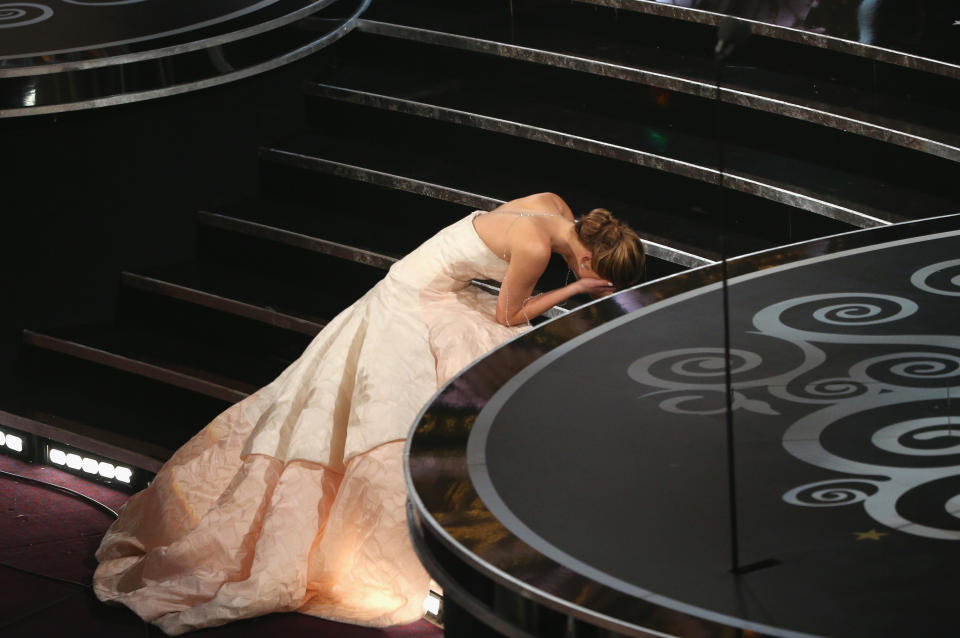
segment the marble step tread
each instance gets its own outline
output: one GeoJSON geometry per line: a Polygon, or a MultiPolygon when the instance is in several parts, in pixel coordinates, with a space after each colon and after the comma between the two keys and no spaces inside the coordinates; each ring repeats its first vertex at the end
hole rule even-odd
{"type": "MultiPolygon", "coordinates": [[[[262,150],[261,158],[264,163],[294,170],[315,171],[319,174],[348,174],[361,182],[369,174],[373,180],[386,176],[400,188],[414,188],[436,177],[427,166],[418,166],[402,161],[392,162],[380,144],[377,149],[381,156],[371,161],[368,154],[357,153],[356,143],[338,143],[326,136],[288,140],[262,150]]],[[[577,193],[559,178],[552,181],[552,190],[548,180],[521,180],[505,185],[482,179],[475,167],[467,167],[460,174],[445,178],[443,184],[454,190],[462,186],[464,172],[474,179],[469,185],[484,188],[501,193],[504,200],[535,192],[550,190],[559,191],[580,212],[597,206],[583,205],[573,199],[589,200],[581,193],[577,193]]],[[[698,247],[658,235],[645,228],[630,214],[621,214],[620,217],[634,226],[645,240],[665,248],[656,255],[650,250],[651,255],[666,262],[674,261],[673,253],[681,254],[690,263],[676,262],[679,267],[699,266],[719,259],[719,253],[709,248],[698,247]]],[[[612,197],[604,197],[604,202],[593,201],[622,211],[628,206],[621,200],[616,200],[612,197]]],[[[668,264],[671,273],[678,270],[668,264]]]]}
{"type": "Polygon", "coordinates": [[[273,274],[216,263],[199,260],[154,268],[126,271],[121,274],[121,282],[124,286],[206,307],[307,335],[313,336],[342,308],[339,300],[333,301],[322,293],[322,285],[311,288],[273,274]]]}
{"type": "Polygon", "coordinates": [[[849,225],[747,194],[727,192],[727,226],[719,209],[722,189],[699,181],[543,143],[437,121],[326,101],[311,114],[317,133],[292,138],[277,145],[270,153],[285,156],[285,161],[325,169],[332,163],[414,179],[508,200],[529,192],[555,191],[565,198],[576,212],[604,206],[625,219],[649,239],[709,259],[719,254],[722,234],[726,233],[731,255],[850,229],[849,225]],[[319,131],[328,121],[337,123],[319,131]]]}
{"type": "Polygon", "coordinates": [[[218,414],[229,406],[229,402],[55,352],[31,352],[28,371],[13,385],[5,386],[0,397],[0,421],[7,425],[155,472],[172,453],[218,414]]]}
{"type": "Polygon", "coordinates": [[[195,335],[193,339],[152,329],[127,326],[88,326],[62,327],[41,331],[24,330],[24,342],[30,346],[52,350],[205,394],[231,402],[239,401],[276,378],[290,362],[276,357],[274,351],[258,352],[257,343],[239,343],[233,348],[215,346],[202,335],[195,335]]]}
{"type": "Polygon", "coordinates": [[[402,47],[381,59],[382,48],[366,41],[324,81],[306,86],[309,95],[390,109],[554,143],[716,183],[721,149],[729,187],[780,201],[786,201],[810,211],[866,227],[875,224],[872,220],[857,221],[856,214],[891,222],[940,214],[955,209],[960,196],[954,183],[943,180],[942,162],[884,143],[818,128],[792,120],[778,120],[764,114],[734,113],[722,120],[725,143],[718,142],[713,104],[681,95],[655,94],[625,82],[571,77],[569,72],[454,52],[429,66],[430,47],[402,47]],[[378,50],[377,60],[371,60],[367,52],[378,50]]]}
{"type": "MultiPolygon", "coordinates": [[[[248,223],[246,230],[254,233],[257,227],[281,229],[316,241],[315,250],[323,251],[325,242],[330,252],[383,270],[441,228],[431,219],[423,220],[422,224],[415,223],[397,224],[398,218],[406,213],[409,208],[423,203],[410,200],[397,203],[386,203],[382,197],[364,201],[362,193],[350,192],[350,201],[328,201],[339,196],[324,188],[321,201],[315,202],[294,200],[289,193],[277,193],[287,201],[265,195],[204,209],[197,220],[202,224],[229,226],[228,218],[248,223]],[[360,253],[355,256],[337,251],[338,246],[360,253]],[[366,261],[362,253],[370,254],[366,261]]],[[[457,211],[448,216],[450,221],[456,219],[457,211]]],[[[338,190],[349,185],[338,182],[338,190]]],[[[463,214],[469,213],[468,207],[462,207],[463,214]]]]}
{"type": "MultiPolygon", "coordinates": [[[[643,238],[709,260],[719,259],[720,222],[706,209],[691,210],[687,219],[693,223],[677,225],[677,221],[684,218],[683,213],[655,208],[623,192],[631,182],[610,174],[605,181],[596,174],[578,175],[579,171],[569,167],[577,159],[529,161],[510,149],[503,149],[504,156],[513,159],[509,164],[484,163],[465,149],[476,144],[463,144],[458,148],[439,149],[432,143],[422,142],[416,146],[402,141],[395,143],[385,136],[336,138],[329,134],[318,134],[285,141],[271,148],[262,157],[266,161],[314,168],[320,172],[348,167],[357,172],[366,171],[394,175],[402,178],[434,183],[473,192],[482,191],[507,200],[533,192],[556,191],[578,212],[598,207],[608,208],[636,228],[643,238]],[[618,184],[621,192],[615,193],[614,189],[618,184]]],[[[730,229],[738,253],[751,252],[773,245],[749,234],[730,229]]],[[[646,187],[654,179],[633,174],[633,183],[646,187]]],[[[488,138],[483,144],[493,143],[488,138]]]]}
{"type": "MultiPolygon", "coordinates": [[[[199,223],[236,229],[240,232],[261,232],[263,236],[274,236],[279,241],[294,241],[303,246],[312,245],[312,250],[328,253],[345,260],[363,263],[385,270],[438,231],[477,209],[469,206],[446,205],[436,210],[425,211],[437,203],[424,195],[410,198],[400,207],[398,203],[376,210],[365,207],[363,201],[356,201],[357,191],[349,187],[357,185],[371,189],[378,188],[362,183],[339,180],[335,187],[346,188],[354,201],[339,208],[325,202],[321,205],[260,199],[250,199],[200,212],[199,223]],[[270,231],[289,233],[290,237],[273,235],[270,231]]],[[[324,197],[333,197],[337,194],[326,188],[321,192],[324,197]]]]}
{"type": "MultiPolygon", "coordinates": [[[[357,209],[335,216],[324,215],[317,219],[317,206],[309,204],[278,204],[273,201],[257,207],[257,201],[249,200],[222,209],[232,211],[229,228],[238,232],[253,232],[282,243],[292,242],[296,246],[323,253],[331,253],[338,259],[365,264],[379,270],[381,276],[402,254],[385,254],[296,232],[292,228],[307,232],[311,229],[337,239],[365,243],[369,247],[375,244],[389,244],[393,250],[398,246],[410,246],[403,254],[411,251],[439,230],[474,210],[470,207],[444,206],[425,215],[436,204],[425,197],[418,197],[418,205],[400,209],[392,207],[379,211],[357,209]],[[282,217],[275,214],[280,209],[295,214],[291,217],[282,217]],[[307,211],[309,219],[296,215],[296,211],[307,211]],[[252,228],[243,228],[247,222],[252,228]]],[[[538,288],[539,293],[543,285],[549,288],[563,286],[568,275],[567,266],[558,257],[550,262],[538,288]]],[[[338,310],[350,305],[375,283],[371,279],[366,286],[352,286],[339,296],[338,310]]],[[[657,277],[676,272],[681,268],[651,258],[650,272],[657,277]]],[[[550,317],[588,301],[587,297],[575,297],[561,304],[546,314],[550,317]]],[[[203,211],[199,214],[201,223],[212,223],[221,228],[226,216],[203,211]]],[[[493,295],[498,294],[499,282],[476,280],[473,284],[493,295]]],[[[348,192],[356,193],[350,186],[358,185],[376,188],[362,183],[340,180],[338,186],[347,188],[348,192]]],[[[262,319],[275,325],[282,325],[276,317],[262,319]]],[[[335,197],[336,192],[324,188],[323,196],[335,197]]],[[[324,297],[329,297],[329,288],[324,288],[324,297]]],[[[329,308],[332,304],[325,298],[324,305],[329,308]]],[[[288,276],[282,273],[274,277],[278,279],[288,276]]],[[[331,206],[324,204],[323,209],[329,212],[331,206]]],[[[315,176],[311,176],[310,182],[318,181],[315,176]]],[[[246,294],[238,289],[237,296],[246,294]]]]}
{"type": "Polygon", "coordinates": [[[788,11],[770,11],[769,7],[755,3],[731,3],[726,0],[699,0],[695,3],[658,0],[573,0],[581,3],[609,7],[616,10],[640,12],[707,25],[718,25],[722,21],[732,17],[748,26],[753,34],[812,47],[816,47],[953,78],[960,79],[960,56],[954,42],[956,21],[955,8],[952,4],[931,0],[918,0],[887,11],[891,7],[869,7],[858,12],[858,4],[839,0],[795,2],[788,11]]]}
{"type": "MultiPolygon", "coordinates": [[[[230,216],[201,210],[201,223],[222,225],[238,232],[255,232],[260,223],[265,227],[262,231],[276,241],[288,243],[385,268],[392,264],[386,262],[406,254],[439,230],[474,210],[490,210],[503,203],[503,199],[462,191],[455,188],[353,166],[306,158],[267,147],[261,149],[261,188],[265,199],[244,201],[239,208],[225,208],[230,216]],[[274,213],[290,208],[294,215],[274,217],[274,213]],[[354,247],[344,252],[343,245],[354,247]],[[364,250],[375,255],[363,255],[364,250]]],[[[710,263],[709,259],[679,252],[660,243],[647,241],[650,277],[659,277],[710,263]]]]}
{"type": "MultiPolygon", "coordinates": [[[[401,10],[386,4],[374,7],[358,25],[361,31],[469,49],[610,76],[701,96],[714,97],[717,73],[712,51],[716,37],[714,27],[599,7],[565,3],[516,11],[512,20],[507,12],[481,6],[465,11],[435,2],[418,2],[401,10]]],[[[897,67],[889,71],[890,79],[877,86],[872,62],[791,43],[756,37],[724,68],[722,99],[733,103],[854,133],[960,162],[960,124],[955,117],[950,79],[897,67]]]]}

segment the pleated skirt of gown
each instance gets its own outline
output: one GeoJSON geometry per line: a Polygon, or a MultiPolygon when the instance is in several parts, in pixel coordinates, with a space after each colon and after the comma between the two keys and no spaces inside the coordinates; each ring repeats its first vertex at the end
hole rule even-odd
{"type": "Polygon", "coordinates": [[[100,600],[124,604],[171,635],[277,611],[295,611],[370,627],[404,624],[420,619],[431,580],[413,552],[405,519],[406,496],[402,464],[403,440],[422,406],[446,379],[481,354],[523,331],[525,327],[504,328],[494,321],[495,298],[468,286],[470,277],[501,278],[507,265],[490,252],[473,231],[472,214],[437,235],[393,267],[387,277],[323,329],[300,356],[271,383],[223,412],[175,453],[145,490],[131,497],[105,535],[97,554],[94,590],[100,600]]]}

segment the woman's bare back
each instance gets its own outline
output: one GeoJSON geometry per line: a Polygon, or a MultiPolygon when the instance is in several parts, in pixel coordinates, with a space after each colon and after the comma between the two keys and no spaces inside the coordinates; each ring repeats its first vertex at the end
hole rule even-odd
{"type": "Polygon", "coordinates": [[[556,223],[552,218],[561,217],[568,221],[573,222],[573,213],[560,197],[550,193],[540,193],[509,201],[486,214],[477,216],[473,221],[474,227],[481,240],[496,254],[508,262],[516,241],[527,243],[542,243],[549,252],[550,246],[549,234],[544,224],[556,223]]]}

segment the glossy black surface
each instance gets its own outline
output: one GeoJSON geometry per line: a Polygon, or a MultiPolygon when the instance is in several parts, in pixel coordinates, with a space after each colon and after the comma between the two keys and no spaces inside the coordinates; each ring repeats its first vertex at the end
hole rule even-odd
{"type": "MultiPolygon", "coordinates": [[[[307,159],[314,158],[432,183],[445,184],[467,192],[507,200],[523,192],[553,191],[562,183],[563,196],[574,210],[589,210],[598,206],[606,207],[640,229],[644,238],[712,260],[719,256],[722,225],[717,205],[720,189],[705,182],[541,142],[380,109],[337,102],[319,103],[309,103],[317,134],[283,142],[279,148],[307,159]],[[449,158],[444,162],[435,162],[436,157],[449,158]]],[[[730,223],[727,234],[731,253],[745,253],[796,240],[826,234],[822,229],[832,226],[834,233],[845,226],[806,212],[802,221],[793,207],[737,192],[727,194],[730,223]]]]}
{"type": "MultiPolygon", "coordinates": [[[[84,61],[99,60],[102,65],[104,59],[173,47],[204,46],[204,41],[219,39],[221,43],[248,35],[247,30],[268,30],[270,22],[287,16],[291,18],[320,10],[332,0],[214,0],[206,2],[192,2],[188,0],[127,0],[123,2],[88,0],[68,0],[48,5],[35,3],[23,5],[24,14],[19,18],[12,16],[3,21],[4,37],[0,42],[0,78],[9,73],[13,68],[79,64],[84,61]],[[48,13],[44,20],[32,21],[31,13],[36,12],[36,19],[48,13]]],[[[34,67],[33,72],[43,72],[34,67]]]]}
{"type": "Polygon", "coordinates": [[[234,81],[290,63],[331,44],[350,31],[370,0],[350,0],[334,4],[333,0],[262,0],[257,3],[187,3],[197,11],[176,11],[184,6],[148,0],[118,3],[82,3],[78,1],[66,6],[83,10],[83,18],[68,16],[63,19],[97,26],[81,30],[51,23],[53,19],[16,25],[17,10],[11,10],[4,28],[14,34],[8,46],[60,46],[65,47],[48,53],[25,53],[14,48],[7,56],[0,55],[0,117],[15,117],[86,109],[162,97],[234,81]],[[72,38],[88,34],[93,40],[78,48],[72,38]],[[122,15],[113,16],[96,13],[103,8],[122,11],[122,15]],[[124,32],[130,38],[102,43],[99,39],[122,38],[124,32]],[[29,32],[36,30],[44,36],[35,38],[29,32]]]}
{"type": "MultiPolygon", "coordinates": [[[[718,347],[720,300],[699,295],[710,308],[697,310],[695,327],[683,328],[690,316],[667,316],[683,304],[665,304],[666,315],[653,306],[647,318],[662,316],[670,325],[666,330],[620,319],[651,304],[718,281],[719,267],[707,267],[626,291],[542,326],[489,355],[444,388],[426,410],[408,442],[408,470],[417,534],[443,544],[461,563],[513,591],[591,623],[639,636],[643,627],[676,635],[727,636],[724,626],[749,626],[771,635],[905,635],[918,626],[922,635],[950,635],[948,597],[939,594],[954,579],[951,543],[891,529],[870,519],[859,505],[816,510],[784,503],[783,491],[838,476],[785,454],[778,440],[785,426],[769,410],[783,411],[783,404],[767,398],[735,413],[747,415],[737,447],[742,527],[742,565],[770,560],[772,565],[737,577],[727,574],[728,539],[721,415],[673,418],[655,405],[672,399],[693,410],[716,411],[706,392],[669,393],[637,384],[629,399],[609,397],[609,388],[620,383],[605,374],[625,356],[632,361],[661,349],[718,347]],[[467,458],[470,434],[487,419],[491,398],[527,365],[587,357],[573,371],[531,377],[546,384],[537,398],[504,405],[503,422],[494,421],[490,434],[508,445],[489,458],[493,483],[528,525],[552,538],[551,545],[573,542],[604,574],[566,563],[561,555],[500,520],[488,486],[475,483],[482,460],[467,458]],[[638,595],[608,575],[630,573],[631,563],[647,582],[679,582],[687,569],[694,576],[671,591],[649,587],[676,600],[638,595]],[[715,586],[740,621],[682,607],[715,586]],[[818,586],[834,598],[814,609],[802,607],[818,586]],[[520,454],[520,465],[504,472],[498,465],[520,454]],[[588,345],[557,358],[575,339],[588,345]],[[856,536],[877,529],[883,542],[856,536]],[[564,411],[564,419],[544,419],[553,408],[564,411]],[[592,348],[603,341],[608,334],[606,355],[592,348]],[[539,483],[533,502],[522,493],[539,483]],[[780,578],[782,599],[772,599],[780,578]],[[611,321],[616,330],[593,330],[611,321]],[[563,435],[551,431],[555,427],[571,428],[563,435]],[[553,448],[571,442],[565,453],[553,448]]],[[[764,367],[794,364],[799,352],[768,337],[743,336],[755,306],[813,289],[887,291],[903,295],[915,267],[953,257],[960,218],[955,216],[826,238],[730,261],[731,277],[757,273],[768,286],[767,297],[742,284],[730,286],[734,309],[734,348],[748,349],[767,339],[764,367]],[[798,260],[941,232],[954,232],[942,256],[909,243],[901,260],[870,260],[870,253],[805,264],[798,260]],[[888,264],[890,274],[853,265],[855,260],[888,264]],[[807,266],[830,272],[805,277],[807,266]],[[766,270],[793,261],[799,268],[766,270]]],[[[933,300],[917,318],[928,324],[927,333],[954,335],[953,296],[921,293],[933,300]]],[[[905,514],[945,525],[936,494],[924,505],[907,500],[905,514]]],[[[928,378],[945,398],[954,373],[928,378]]],[[[850,431],[830,445],[868,447],[850,431]]],[[[941,467],[948,457],[921,457],[917,467],[941,467]]],[[[937,414],[937,400],[915,415],[937,414]]],[[[756,392],[743,389],[744,401],[762,399],[756,392]]],[[[669,374],[673,359],[656,371],[669,374]]],[[[849,365],[849,355],[837,359],[837,366],[849,365]]],[[[917,333],[923,326],[907,326],[907,333],[917,333]]],[[[718,374],[708,363],[700,372],[718,374]]],[[[843,372],[819,370],[826,378],[843,372]]],[[[949,277],[930,284],[949,286],[949,277]]],[[[695,391],[703,377],[690,381],[695,391]]],[[[483,600],[482,588],[471,595],[483,600]]]]}
{"type": "Polygon", "coordinates": [[[712,183],[721,181],[716,167],[721,149],[724,154],[724,185],[730,189],[759,196],[862,227],[890,221],[944,214],[957,210],[960,197],[948,163],[875,140],[852,136],[832,128],[726,104],[717,122],[716,104],[712,99],[536,63],[395,38],[359,34],[342,43],[342,60],[336,72],[307,91],[318,97],[418,115],[562,146],[712,183]]]}
{"type": "MultiPolygon", "coordinates": [[[[509,14],[486,5],[454,6],[433,0],[413,0],[402,3],[376,3],[360,23],[364,31],[571,69],[704,97],[714,97],[716,77],[714,57],[717,15],[696,13],[704,23],[690,21],[690,11],[653,3],[609,2],[607,7],[577,2],[536,2],[516,0],[509,14]]],[[[960,159],[954,76],[933,74],[896,64],[896,60],[880,62],[857,55],[855,51],[815,46],[810,33],[776,28],[772,34],[758,32],[754,23],[755,35],[738,47],[724,71],[720,95],[724,101],[861,135],[947,158],[960,159]],[[782,39],[783,34],[798,36],[792,40],[782,39]]],[[[839,40],[829,41],[857,47],[855,43],[839,40]]]]}
{"type": "Polygon", "coordinates": [[[633,5],[639,11],[657,10],[647,4],[678,9],[674,14],[695,21],[710,21],[711,17],[691,11],[684,13],[685,8],[748,19],[775,28],[765,32],[789,39],[797,38],[789,33],[789,29],[810,32],[809,42],[830,48],[831,44],[826,40],[817,41],[816,36],[821,35],[850,43],[845,49],[869,57],[890,58],[874,48],[906,54],[901,60],[903,64],[934,67],[960,64],[960,45],[956,39],[960,11],[955,3],[936,0],[775,0],[596,0],[600,4],[633,5]],[[917,58],[928,58],[931,63],[927,64],[917,58]]]}

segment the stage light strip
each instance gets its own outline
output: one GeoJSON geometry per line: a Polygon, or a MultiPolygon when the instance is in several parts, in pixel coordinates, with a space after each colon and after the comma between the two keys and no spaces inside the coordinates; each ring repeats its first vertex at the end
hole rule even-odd
{"type": "Polygon", "coordinates": [[[23,453],[24,449],[24,438],[7,430],[0,430],[0,447],[4,448],[13,452],[19,453],[23,453]]]}
{"type": "Polygon", "coordinates": [[[47,445],[46,460],[53,465],[67,468],[75,471],[109,480],[115,480],[128,485],[132,484],[133,474],[133,468],[113,463],[106,459],[98,458],[67,449],[52,442],[47,445]]]}

